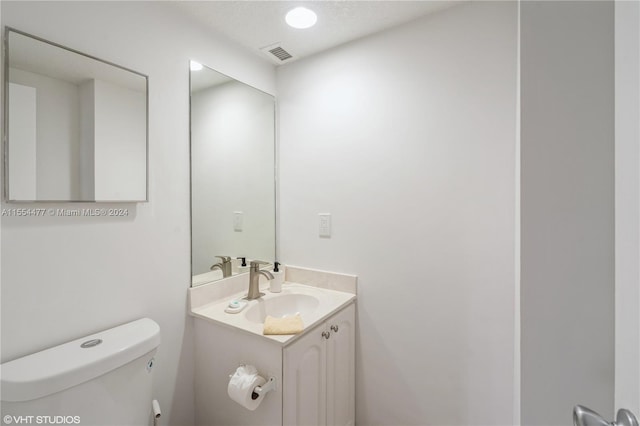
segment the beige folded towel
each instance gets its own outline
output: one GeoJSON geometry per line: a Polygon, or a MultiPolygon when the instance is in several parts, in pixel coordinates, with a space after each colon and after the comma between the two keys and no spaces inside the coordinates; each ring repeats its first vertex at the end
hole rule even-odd
{"type": "Polygon", "coordinates": [[[279,335],[296,334],[300,333],[305,329],[300,314],[295,314],[297,315],[283,318],[276,318],[269,316],[265,318],[263,334],[266,335],[279,335]]]}

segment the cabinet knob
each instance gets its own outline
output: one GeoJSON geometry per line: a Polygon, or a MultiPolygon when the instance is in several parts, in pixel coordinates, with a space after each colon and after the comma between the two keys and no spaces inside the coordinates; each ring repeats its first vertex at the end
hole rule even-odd
{"type": "Polygon", "coordinates": [[[330,337],[330,332],[324,331],[322,333],[322,337],[326,338],[324,339],[329,339],[330,337]]]}
{"type": "Polygon", "coordinates": [[[337,333],[339,329],[338,325],[331,325],[330,329],[335,332],[337,333]]]}

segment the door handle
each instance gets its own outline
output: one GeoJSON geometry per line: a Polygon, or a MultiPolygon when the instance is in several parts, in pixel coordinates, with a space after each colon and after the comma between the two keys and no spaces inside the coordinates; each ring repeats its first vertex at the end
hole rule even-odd
{"type": "Polygon", "coordinates": [[[639,423],[636,417],[630,410],[626,409],[619,409],[617,413],[615,425],[620,426],[639,426],[639,423]]]}
{"type": "Polygon", "coordinates": [[[639,426],[638,421],[632,412],[626,409],[620,409],[618,410],[615,422],[607,422],[604,418],[594,411],[584,406],[578,405],[574,407],[573,414],[573,418],[574,426],[639,426]]]}

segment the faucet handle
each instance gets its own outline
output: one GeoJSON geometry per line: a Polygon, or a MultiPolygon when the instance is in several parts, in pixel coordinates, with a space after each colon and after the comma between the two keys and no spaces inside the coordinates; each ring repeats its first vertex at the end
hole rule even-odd
{"type": "Polygon", "coordinates": [[[267,265],[270,263],[268,262],[257,260],[252,260],[250,263],[250,267],[253,269],[258,270],[260,267],[260,265],[267,265]]]}
{"type": "Polygon", "coordinates": [[[218,255],[214,256],[217,257],[221,259],[222,261],[222,263],[227,263],[231,261],[231,257],[229,256],[225,256],[218,255]]]}

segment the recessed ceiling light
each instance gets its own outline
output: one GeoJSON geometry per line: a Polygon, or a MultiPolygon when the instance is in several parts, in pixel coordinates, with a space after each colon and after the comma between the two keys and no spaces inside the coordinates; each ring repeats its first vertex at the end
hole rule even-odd
{"type": "Polygon", "coordinates": [[[198,71],[203,69],[203,65],[197,62],[193,61],[191,61],[190,64],[190,70],[193,71],[198,71]]]}
{"type": "Polygon", "coordinates": [[[297,7],[287,12],[285,19],[288,25],[294,28],[300,29],[304,29],[312,27],[316,23],[317,19],[316,13],[309,9],[302,7],[297,7]]]}

